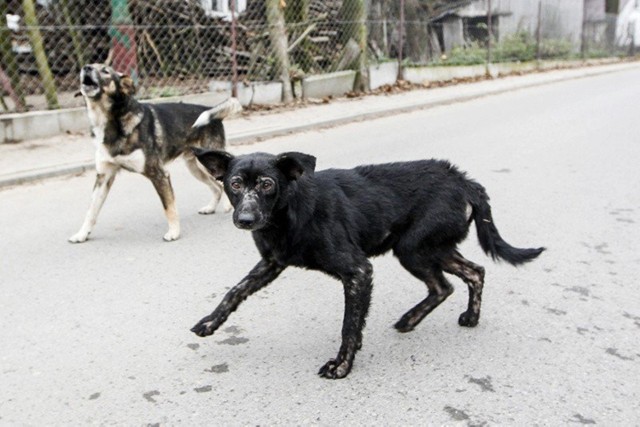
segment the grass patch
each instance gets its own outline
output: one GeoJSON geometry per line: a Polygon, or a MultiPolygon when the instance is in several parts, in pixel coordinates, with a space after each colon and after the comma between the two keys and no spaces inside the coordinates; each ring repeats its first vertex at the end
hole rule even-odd
{"type": "MultiPolygon", "coordinates": [[[[505,37],[499,42],[492,45],[492,63],[511,62],[526,62],[535,60],[537,55],[537,43],[534,37],[527,32],[521,31],[505,37]]],[[[487,47],[477,42],[473,42],[463,46],[459,46],[452,49],[449,55],[445,55],[427,64],[437,66],[456,66],[485,64],[487,60],[487,47]]],[[[568,40],[558,39],[547,39],[540,42],[540,59],[570,59],[574,56],[572,43],[568,40]]],[[[607,56],[611,56],[610,51],[607,56]]]]}

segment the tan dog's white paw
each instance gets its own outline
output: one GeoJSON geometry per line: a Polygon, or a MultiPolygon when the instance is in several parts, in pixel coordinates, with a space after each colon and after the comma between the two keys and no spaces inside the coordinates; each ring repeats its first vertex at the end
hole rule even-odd
{"type": "Polygon", "coordinates": [[[198,213],[203,215],[207,215],[215,213],[216,208],[215,206],[207,205],[198,210],[198,213]]]}
{"type": "Polygon", "coordinates": [[[72,243],[80,243],[84,242],[88,239],[89,233],[88,233],[81,231],[68,238],[68,241],[72,243]]]}
{"type": "Polygon", "coordinates": [[[169,230],[163,237],[164,240],[168,242],[177,240],[180,236],[180,232],[179,231],[175,231],[169,230]]]}

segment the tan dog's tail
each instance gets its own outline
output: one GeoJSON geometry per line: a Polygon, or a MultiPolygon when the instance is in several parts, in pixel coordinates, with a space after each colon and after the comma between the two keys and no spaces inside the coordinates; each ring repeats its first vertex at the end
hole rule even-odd
{"type": "Polygon", "coordinates": [[[227,117],[238,113],[242,111],[242,106],[237,98],[231,97],[212,108],[203,112],[196,120],[192,127],[200,127],[208,125],[213,119],[223,119],[227,117]]]}

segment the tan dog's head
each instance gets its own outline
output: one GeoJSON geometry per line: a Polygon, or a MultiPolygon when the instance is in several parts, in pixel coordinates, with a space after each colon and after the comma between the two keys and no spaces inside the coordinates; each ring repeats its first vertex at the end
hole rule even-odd
{"type": "Polygon", "coordinates": [[[107,98],[115,99],[116,98],[126,98],[135,95],[135,86],[133,80],[128,76],[118,72],[111,67],[103,64],[91,64],[83,66],[80,75],[80,92],[87,100],[98,101],[107,98]]]}

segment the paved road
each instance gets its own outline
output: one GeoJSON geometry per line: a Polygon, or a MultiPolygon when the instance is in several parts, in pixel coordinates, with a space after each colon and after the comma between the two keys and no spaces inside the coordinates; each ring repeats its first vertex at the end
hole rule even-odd
{"type": "Polygon", "coordinates": [[[343,296],[339,283],[319,273],[289,269],[276,282],[247,301],[215,336],[201,340],[187,330],[219,302],[222,295],[252,267],[258,258],[249,234],[232,227],[229,214],[197,215],[197,209],[207,201],[208,191],[188,175],[181,161],[171,167],[182,219],[183,237],[172,244],[161,241],[166,226],[158,198],[145,178],[125,173],[118,177],[89,243],[74,246],[65,241],[81,225],[93,180],[89,174],[0,191],[1,310],[0,315],[0,425],[164,424],[174,425],[355,424],[540,424],[544,425],[575,424],[636,425],[640,419],[640,298],[636,281],[640,274],[640,206],[639,69],[516,91],[467,102],[270,140],[235,151],[305,151],[318,156],[318,168],[429,157],[450,158],[487,187],[493,201],[494,217],[504,237],[515,246],[544,245],[549,248],[537,262],[518,269],[488,261],[471,236],[461,249],[467,257],[488,267],[482,321],[476,329],[459,328],[456,321],[467,300],[465,285],[452,279],[458,291],[411,334],[398,334],[391,326],[403,312],[425,296],[425,287],[405,272],[391,255],[374,259],[375,285],[364,344],[351,375],[343,381],[320,380],[314,372],[338,350],[343,296]]]}

